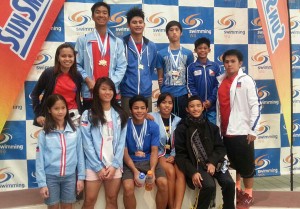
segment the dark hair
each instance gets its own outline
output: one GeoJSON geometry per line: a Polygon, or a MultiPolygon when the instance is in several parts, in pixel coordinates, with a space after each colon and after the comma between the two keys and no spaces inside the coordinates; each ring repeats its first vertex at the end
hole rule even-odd
{"type": "Polygon", "coordinates": [[[47,109],[45,112],[45,121],[44,128],[43,128],[46,134],[48,134],[51,130],[55,130],[57,126],[57,125],[51,114],[49,111],[55,104],[58,101],[63,101],[65,105],[67,110],[64,119],[64,125],[65,127],[68,122],[69,124],[73,130],[74,131],[76,130],[70,117],[69,114],[67,103],[65,99],[62,95],[57,94],[53,94],[49,96],[48,97],[46,100],[46,105],[47,109]]]}
{"type": "Polygon", "coordinates": [[[77,65],[76,56],[76,52],[73,46],[74,45],[72,45],[68,43],[64,43],[60,45],[59,45],[56,50],[55,56],[54,69],[54,73],[57,74],[61,73],[61,65],[59,61],[59,56],[61,52],[62,49],[66,48],[70,48],[73,52],[74,58],[74,62],[72,66],[70,68],[69,73],[72,77],[76,77],[77,73],[77,65]]]}
{"type": "Polygon", "coordinates": [[[91,8],[92,15],[94,15],[94,13],[97,8],[102,6],[107,8],[109,16],[110,16],[110,7],[107,3],[103,2],[96,2],[91,8]]]}
{"type": "Polygon", "coordinates": [[[141,17],[144,21],[145,16],[143,10],[137,7],[135,7],[131,8],[126,14],[127,18],[127,23],[130,24],[130,20],[131,21],[133,17],[141,17]]]}
{"type": "Polygon", "coordinates": [[[163,102],[161,101],[165,100],[167,96],[171,97],[172,102],[174,105],[174,98],[172,94],[168,92],[163,92],[165,93],[161,93],[158,98],[157,101],[157,107],[159,107],[159,105],[163,102]]]}
{"type": "Polygon", "coordinates": [[[206,44],[210,49],[210,40],[209,39],[205,37],[202,37],[198,39],[194,42],[195,50],[199,45],[204,44],[206,44]]]}
{"type": "Polygon", "coordinates": [[[130,97],[129,104],[130,110],[132,110],[133,104],[136,102],[140,101],[145,103],[146,108],[148,108],[148,102],[146,98],[144,96],[140,95],[137,95],[133,96],[131,99],[130,97]]]}
{"type": "Polygon", "coordinates": [[[227,50],[226,53],[225,51],[222,57],[223,62],[224,62],[226,57],[229,56],[235,56],[237,57],[239,62],[243,61],[243,55],[239,50],[235,49],[229,49],[231,50],[227,50]]]}
{"type": "Polygon", "coordinates": [[[126,124],[128,118],[127,114],[121,107],[118,103],[116,99],[116,90],[115,86],[113,82],[110,78],[106,77],[102,77],[97,79],[93,90],[93,98],[91,111],[92,121],[93,126],[98,126],[99,121],[103,124],[107,122],[105,118],[104,112],[99,95],[99,90],[102,84],[104,84],[104,83],[108,85],[112,88],[113,92],[113,97],[110,103],[114,110],[120,115],[121,121],[121,127],[123,128],[126,124]]]}
{"type": "Polygon", "coordinates": [[[189,104],[189,103],[195,100],[199,100],[202,104],[202,102],[201,98],[197,95],[192,95],[194,96],[189,97],[187,103],[187,107],[189,104]]]}
{"type": "Polygon", "coordinates": [[[182,32],[182,28],[181,24],[177,21],[173,20],[173,21],[168,22],[166,26],[166,34],[168,34],[169,29],[174,26],[178,26],[181,32],[182,32]]]}

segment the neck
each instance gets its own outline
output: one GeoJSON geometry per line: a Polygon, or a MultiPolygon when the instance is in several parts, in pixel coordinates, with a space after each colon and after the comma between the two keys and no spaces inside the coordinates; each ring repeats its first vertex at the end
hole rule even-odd
{"type": "Polygon", "coordinates": [[[170,44],[169,45],[171,50],[175,50],[180,49],[180,42],[179,41],[177,42],[170,42],[170,44]]]}
{"type": "Polygon", "coordinates": [[[104,36],[105,35],[107,31],[107,27],[105,26],[103,26],[99,27],[99,25],[96,29],[100,36],[104,36]]]}
{"type": "Polygon", "coordinates": [[[141,43],[143,38],[143,34],[131,34],[131,36],[133,39],[135,43],[141,43]]]}
{"type": "Polygon", "coordinates": [[[170,118],[171,114],[172,113],[165,114],[161,112],[160,113],[161,117],[166,119],[170,118]]]}
{"type": "Polygon", "coordinates": [[[136,125],[142,125],[144,121],[144,117],[143,119],[140,119],[132,118],[133,123],[136,125]]]}
{"type": "Polygon", "coordinates": [[[64,128],[64,121],[56,121],[56,126],[57,130],[64,130],[65,126],[64,128]]]}
{"type": "Polygon", "coordinates": [[[102,102],[101,105],[102,103],[102,107],[104,111],[106,111],[110,110],[111,106],[110,102],[104,102],[106,103],[102,102]]]}
{"type": "Polygon", "coordinates": [[[237,76],[238,72],[237,73],[229,74],[227,74],[227,77],[230,78],[237,76]]]}
{"type": "Polygon", "coordinates": [[[68,73],[70,69],[71,68],[61,68],[63,67],[60,68],[62,73],[68,73]]]}
{"type": "Polygon", "coordinates": [[[207,62],[207,58],[200,58],[198,57],[199,62],[202,64],[206,64],[207,62]]]}

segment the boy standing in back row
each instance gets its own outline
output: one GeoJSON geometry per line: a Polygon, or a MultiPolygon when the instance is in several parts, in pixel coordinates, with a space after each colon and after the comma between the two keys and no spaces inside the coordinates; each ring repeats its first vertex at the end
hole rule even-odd
{"type": "Polygon", "coordinates": [[[157,53],[156,46],[153,42],[143,36],[145,26],[144,17],[144,13],[141,8],[134,7],[128,11],[126,15],[127,17],[127,23],[131,33],[123,38],[125,46],[125,50],[127,61],[127,67],[126,72],[120,86],[121,94],[121,103],[122,107],[128,114],[130,113],[129,106],[129,99],[136,95],[141,95],[147,98],[148,103],[149,111],[152,112],[152,75],[154,71],[155,66],[155,62],[157,53]]]}
{"type": "Polygon", "coordinates": [[[218,86],[218,82],[216,77],[220,75],[220,68],[218,64],[209,60],[207,56],[211,51],[210,46],[210,40],[204,37],[203,37],[196,40],[194,44],[195,46],[195,53],[197,53],[197,60],[188,67],[188,90],[191,95],[198,95],[201,99],[203,101],[203,105],[206,111],[205,114],[209,121],[216,124],[216,103],[218,86]]]}
{"type": "Polygon", "coordinates": [[[166,26],[166,33],[168,37],[170,43],[168,47],[163,49],[158,52],[157,59],[157,66],[156,64],[158,75],[158,83],[160,87],[160,90],[162,93],[167,92],[171,93],[175,98],[173,109],[173,113],[178,116],[182,118],[186,117],[186,112],[185,108],[187,104],[188,95],[186,74],[188,65],[194,61],[194,57],[192,51],[185,48],[180,45],[180,38],[182,34],[182,27],[180,23],[176,21],[170,21],[166,26]]]}

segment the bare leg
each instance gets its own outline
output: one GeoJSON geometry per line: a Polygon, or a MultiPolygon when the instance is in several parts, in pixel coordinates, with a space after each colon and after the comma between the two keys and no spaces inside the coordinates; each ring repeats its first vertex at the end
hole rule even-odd
{"type": "Polygon", "coordinates": [[[167,178],[165,177],[160,177],[156,179],[157,190],[156,199],[156,205],[157,209],[166,209],[168,200],[168,187],[167,178]]]}
{"type": "Polygon", "coordinates": [[[252,194],[253,192],[254,178],[253,177],[251,178],[243,178],[243,182],[245,187],[245,193],[249,194],[250,198],[251,197],[254,195],[252,194]]]}
{"type": "Polygon", "coordinates": [[[123,184],[123,200],[125,208],[126,209],[136,209],[136,200],[134,192],[134,189],[135,187],[133,179],[127,179],[125,180],[124,180],[122,184],[123,184]]]}
{"type": "Polygon", "coordinates": [[[121,180],[122,179],[119,178],[115,179],[107,180],[103,182],[105,190],[106,208],[107,209],[117,209],[118,207],[117,201],[118,195],[120,188],[121,184],[121,180]]]}
{"type": "Polygon", "coordinates": [[[98,195],[101,185],[102,182],[99,180],[95,180],[97,181],[85,181],[85,195],[84,202],[82,208],[83,209],[94,209],[95,204],[97,200],[98,195]]]}
{"type": "Polygon", "coordinates": [[[48,209],[59,209],[59,204],[55,204],[55,205],[48,206],[48,209]]]}
{"type": "Polygon", "coordinates": [[[175,192],[174,209],[181,209],[183,200],[186,187],[186,183],[184,174],[180,171],[176,164],[174,165],[175,169],[176,177],[175,192]]]}
{"type": "Polygon", "coordinates": [[[72,209],[72,203],[61,203],[61,209],[72,209]]]}

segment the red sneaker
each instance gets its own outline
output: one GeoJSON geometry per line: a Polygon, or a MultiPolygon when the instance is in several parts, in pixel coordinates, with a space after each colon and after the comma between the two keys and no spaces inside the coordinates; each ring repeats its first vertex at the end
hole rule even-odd
{"type": "Polygon", "coordinates": [[[242,209],[247,209],[254,204],[254,198],[249,196],[249,194],[245,193],[244,193],[242,198],[237,204],[237,208],[242,209]]]}
{"type": "Polygon", "coordinates": [[[240,190],[239,191],[236,187],[236,201],[238,204],[241,200],[242,201],[244,194],[245,194],[244,191],[240,190]]]}

